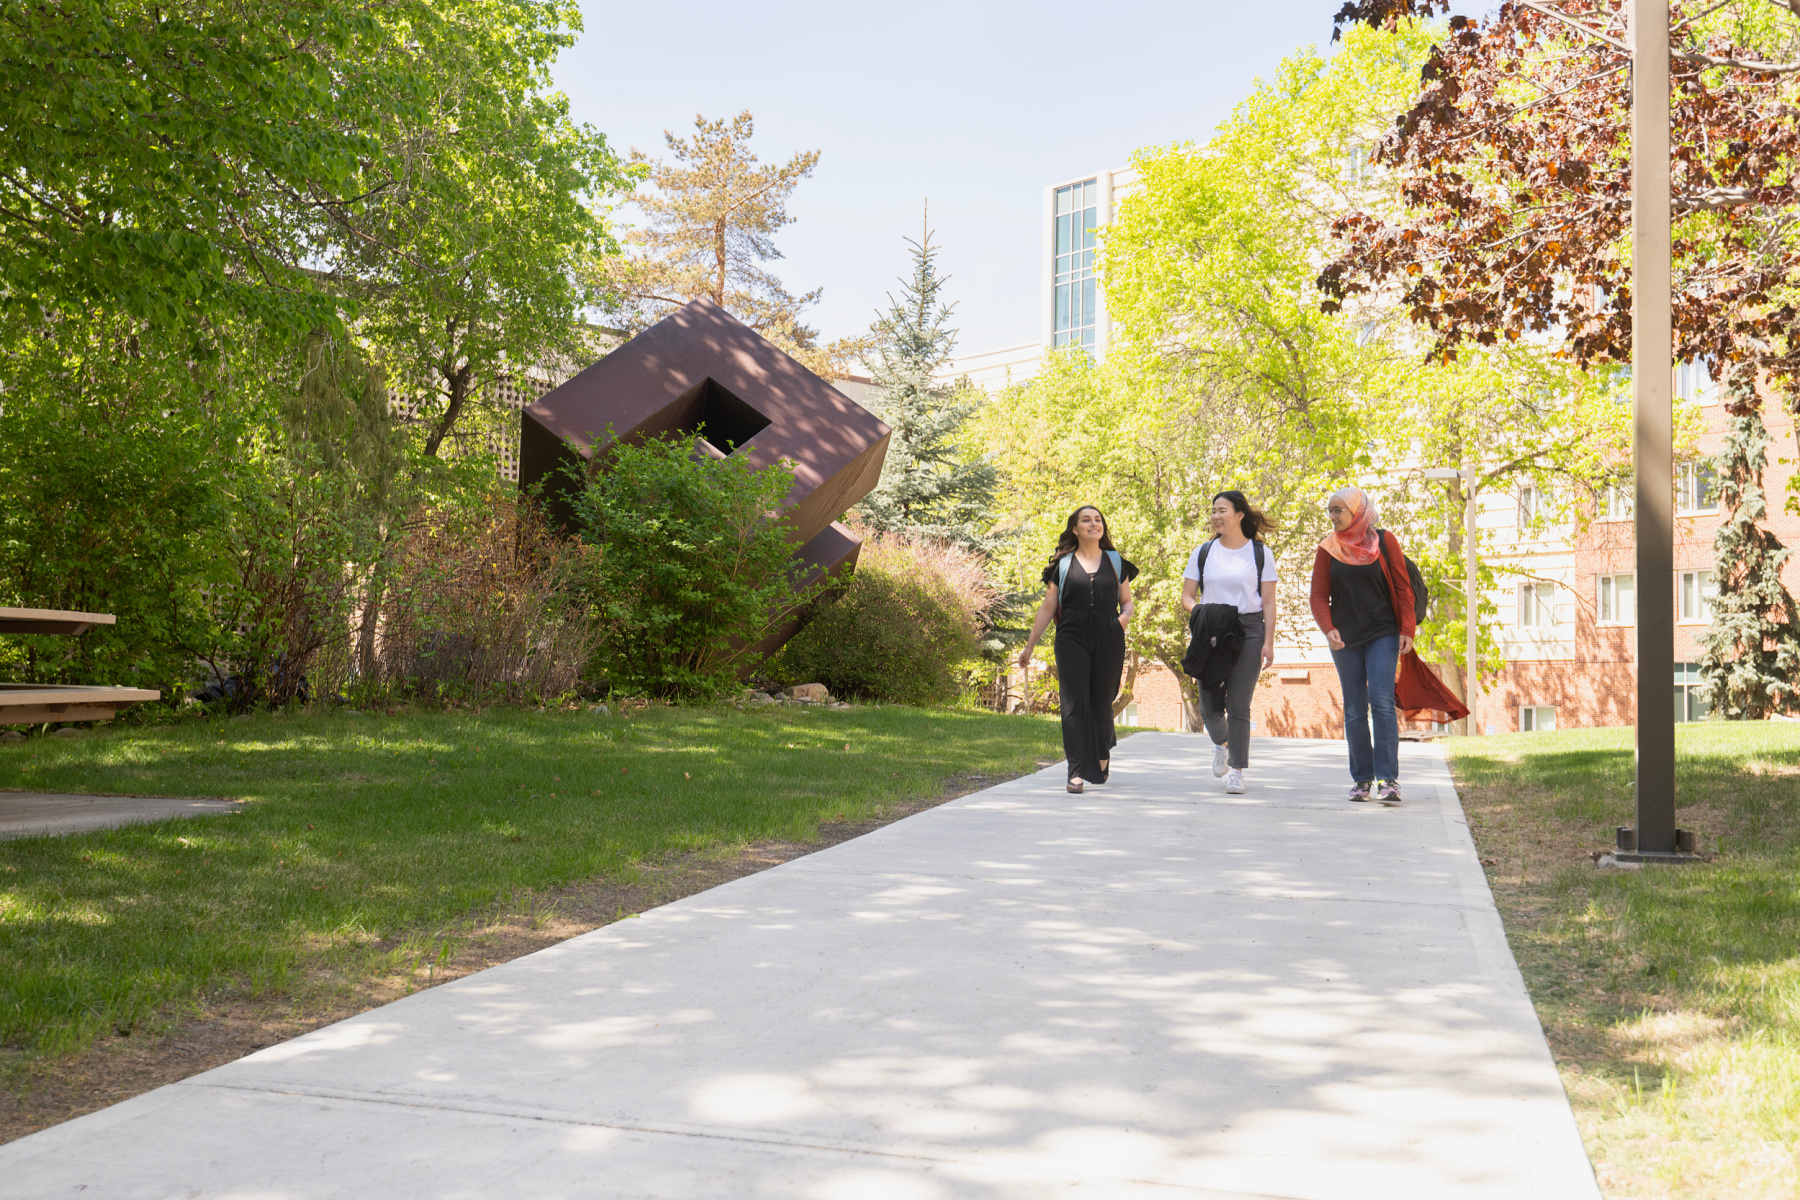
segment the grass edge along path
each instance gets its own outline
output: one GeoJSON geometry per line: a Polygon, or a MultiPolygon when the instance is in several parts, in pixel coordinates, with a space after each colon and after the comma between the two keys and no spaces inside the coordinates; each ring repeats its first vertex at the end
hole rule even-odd
{"type": "Polygon", "coordinates": [[[1800,723],[1708,723],[1676,726],[1679,825],[1697,830],[1711,863],[1601,872],[1593,856],[1611,846],[1613,827],[1632,821],[1633,732],[1630,728],[1487,736],[1444,741],[1455,781],[1512,947],[1553,1052],[1604,1195],[1615,1198],[1690,1197],[1789,1198],[1800,1194],[1800,723]]]}
{"type": "Polygon", "coordinates": [[[128,729],[0,747],[0,789],[241,796],[241,814],[0,843],[0,1142],[210,1067],[264,1045],[822,847],[1061,757],[1055,721],[964,710],[864,706],[845,709],[644,708],[615,714],[517,712],[259,716],[253,720],[128,729]]]}

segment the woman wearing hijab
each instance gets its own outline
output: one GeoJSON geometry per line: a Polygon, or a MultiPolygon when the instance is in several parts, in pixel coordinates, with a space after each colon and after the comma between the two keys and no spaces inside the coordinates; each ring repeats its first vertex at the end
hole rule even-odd
{"type": "Polygon", "coordinates": [[[1398,719],[1394,694],[1398,657],[1411,649],[1416,625],[1413,597],[1402,548],[1392,533],[1377,528],[1375,507],[1361,489],[1346,486],[1332,495],[1326,508],[1334,529],[1319,544],[1312,573],[1311,608],[1320,629],[1326,635],[1340,680],[1352,786],[1348,799],[1359,802],[1376,801],[1389,806],[1401,804],[1398,776],[1398,719]]]}
{"type": "Polygon", "coordinates": [[[1047,590],[1018,663],[1026,666],[1052,617],[1058,623],[1053,645],[1056,661],[1069,792],[1080,794],[1086,783],[1105,783],[1109,774],[1110,752],[1116,742],[1111,705],[1119,693],[1125,654],[1124,635],[1133,611],[1130,583],[1139,570],[1119,554],[1111,542],[1103,514],[1095,506],[1082,506],[1072,513],[1042,575],[1047,590]]]}

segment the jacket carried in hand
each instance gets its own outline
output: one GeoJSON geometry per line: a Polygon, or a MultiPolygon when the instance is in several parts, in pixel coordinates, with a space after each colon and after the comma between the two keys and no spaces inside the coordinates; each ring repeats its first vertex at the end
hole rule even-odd
{"type": "Polygon", "coordinates": [[[1182,662],[1182,671],[1197,680],[1203,693],[1211,689],[1210,707],[1216,711],[1224,710],[1228,678],[1245,644],[1244,630],[1238,609],[1235,604],[1198,604],[1189,615],[1190,644],[1182,662]]]}

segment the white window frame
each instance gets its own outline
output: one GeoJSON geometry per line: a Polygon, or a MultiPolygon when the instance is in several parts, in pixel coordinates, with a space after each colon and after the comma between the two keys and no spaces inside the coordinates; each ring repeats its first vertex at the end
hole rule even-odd
{"type": "Polygon", "coordinates": [[[1713,569],[1695,569],[1677,571],[1677,624],[1701,625],[1710,624],[1713,615],[1711,602],[1717,595],[1717,581],[1713,569]]]}
{"type": "Polygon", "coordinates": [[[1676,465],[1676,512],[1681,515],[1707,514],[1720,512],[1720,508],[1716,494],[1717,477],[1713,474],[1711,486],[1705,490],[1716,493],[1709,498],[1701,492],[1699,483],[1701,467],[1711,473],[1711,462],[1691,461],[1676,465]]]}
{"type": "Polygon", "coordinates": [[[1634,500],[1632,488],[1629,483],[1620,482],[1605,485],[1596,500],[1595,521],[1622,521],[1631,520],[1633,516],[1634,500]]]}
{"type": "Polygon", "coordinates": [[[1516,613],[1518,627],[1524,629],[1554,630],[1556,626],[1557,587],[1554,583],[1529,582],[1519,584],[1516,593],[1517,606],[1516,613]]]}
{"type": "Polygon", "coordinates": [[[1703,360],[1695,360],[1677,365],[1676,376],[1676,394],[1678,398],[1702,404],[1713,403],[1717,395],[1717,388],[1708,364],[1703,360]]]}
{"type": "Polygon", "coordinates": [[[1601,575],[1596,576],[1596,624],[1602,626],[1635,626],[1635,573],[1626,572],[1601,575]]]}
{"type": "Polygon", "coordinates": [[[1676,710],[1675,723],[1702,722],[1711,717],[1710,701],[1705,683],[1700,674],[1697,663],[1679,662],[1674,664],[1676,710]],[[1697,717],[1689,716],[1697,698],[1705,710],[1697,717]]]}
{"type": "Polygon", "coordinates": [[[1556,705],[1520,705],[1518,711],[1518,727],[1521,732],[1553,732],[1557,728],[1556,719],[1556,705]],[[1543,724],[1547,718],[1548,724],[1543,724]]]}
{"type": "Polygon", "coordinates": [[[1520,530],[1527,530],[1537,518],[1544,505],[1544,496],[1534,483],[1526,483],[1518,486],[1515,492],[1517,524],[1520,530]]]}

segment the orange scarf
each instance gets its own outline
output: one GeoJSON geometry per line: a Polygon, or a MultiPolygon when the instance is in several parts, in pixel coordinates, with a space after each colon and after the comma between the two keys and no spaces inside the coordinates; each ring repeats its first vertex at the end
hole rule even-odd
{"type": "Polygon", "coordinates": [[[1380,551],[1375,523],[1376,514],[1372,501],[1361,489],[1352,486],[1340,489],[1332,495],[1331,501],[1338,502],[1351,511],[1353,517],[1348,527],[1341,533],[1334,528],[1319,544],[1330,556],[1349,565],[1366,565],[1373,562],[1379,557],[1380,551]]]}

